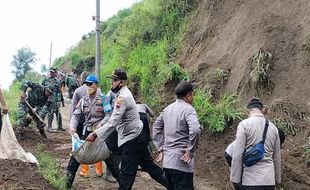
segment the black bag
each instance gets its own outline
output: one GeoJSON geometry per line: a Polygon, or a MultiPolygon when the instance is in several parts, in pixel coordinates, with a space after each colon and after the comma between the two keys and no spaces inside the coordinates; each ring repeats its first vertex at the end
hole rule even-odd
{"type": "Polygon", "coordinates": [[[247,148],[243,154],[243,163],[245,166],[246,167],[250,167],[254,165],[264,157],[265,149],[264,144],[268,128],[269,124],[268,120],[266,119],[265,123],[265,127],[264,129],[262,141],[261,141],[255,145],[248,148],[248,150],[247,148]]]}

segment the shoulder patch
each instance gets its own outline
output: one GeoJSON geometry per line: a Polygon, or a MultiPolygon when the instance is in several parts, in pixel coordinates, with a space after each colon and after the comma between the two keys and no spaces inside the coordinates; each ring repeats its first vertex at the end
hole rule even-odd
{"type": "Polygon", "coordinates": [[[119,109],[123,103],[123,98],[121,97],[117,97],[115,102],[116,108],[117,109],[119,109]]]}

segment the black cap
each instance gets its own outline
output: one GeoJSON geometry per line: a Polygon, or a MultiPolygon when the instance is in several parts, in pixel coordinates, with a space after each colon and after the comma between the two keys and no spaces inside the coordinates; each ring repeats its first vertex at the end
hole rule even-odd
{"type": "Polygon", "coordinates": [[[121,80],[127,80],[127,76],[126,72],[122,69],[115,69],[110,77],[109,75],[108,78],[116,79],[121,80]]]}
{"type": "Polygon", "coordinates": [[[179,99],[179,97],[184,97],[187,93],[193,91],[195,88],[194,84],[191,83],[187,81],[183,81],[179,83],[175,88],[175,93],[179,99]]]}
{"type": "Polygon", "coordinates": [[[250,100],[247,106],[247,110],[248,109],[256,108],[262,110],[264,106],[263,107],[263,103],[259,100],[260,99],[254,98],[250,100]]]}

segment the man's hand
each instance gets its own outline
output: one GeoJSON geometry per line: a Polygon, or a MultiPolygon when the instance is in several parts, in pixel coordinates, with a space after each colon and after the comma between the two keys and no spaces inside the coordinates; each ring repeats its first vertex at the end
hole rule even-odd
{"type": "Polygon", "coordinates": [[[95,141],[97,137],[96,133],[92,132],[93,133],[90,133],[86,139],[86,141],[94,142],[95,141]]]}
{"type": "Polygon", "coordinates": [[[32,112],[35,113],[36,112],[36,108],[32,108],[32,112]]]}
{"type": "Polygon", "coordinates": [[[68,131],[72,136],[76,131],[77,130],[71,127],[69,127],[68,131]]]}
{"type": "Polygon", "coordinates": [[[242,188],[240,184],[236,183],[231,181],[231,185],[234,190],[242,190],[242,188]]]}
{"type": "Polygon", "coordinates": [[[181,158],[181,161],[182,159],[185,163],[189,164],[191,162],[192,158],[191,158],[188,150],[186,150],[184,154],[181,158]]]}
{"type": "Polygon", "coordinates": [[[25,93],[22,93],[20,97],[20,98],[22,102],[25,101],[26,97],[25,93]]]}

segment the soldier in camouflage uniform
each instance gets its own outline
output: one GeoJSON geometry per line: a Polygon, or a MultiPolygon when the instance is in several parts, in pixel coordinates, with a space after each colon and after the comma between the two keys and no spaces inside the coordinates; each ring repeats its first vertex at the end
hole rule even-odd
{"type": "Polygon", "coordinates": [[[52,106],[50,110],[48,110],[48,132],[57,132],[52,130],[52,124],[54,116],[54,112],[56,115],[57,125],[58,129],[56,130],[65,131],[65,130],[62,126],[62,118],[61,114],[59,110],[60,106],[60,102],[62,102],[64,107],[64,105],[63,98],[61,90],[61,83],[59,79],[57,77],[57,69],[53,68],[51,68],[50,71],[50,76],[45,78],[42,83],[43,86],[51,86],[53,93],[53,97],[51,101],[52,101],[52,106]]]}
{"type": "Polygon", "coordinates": [[[68,88],[69,99],[72,99],[74,91],[79,87],[79,86],[78,82],[77,77],[74,70],[73,71],[73,72],[69,74],[66,80],[66,84],[68,88]]]}
{"type": "MultiPolygon", "coordinates": [[[[43,137],[46,138],[45,132],[44,131],[44,127],[46,124],[39,119],[35,114],[34,112],[43,119],[51,108],[52,104],[51,100],[52,98],[52,90],[47,86],[43,86],[37,83],[36,83],[28,81],[22,84],[21,89],[22,92],[18,110],[17,114],[19,130],[20,129],[27,126],[26,117],[28,112],[31,115],[35,122],[38,130],[43,137]],[[30,104],[31,108],[27,105],[27,101],[30,104]],[[28,95],[26,98],[26,94],[27,90],[28,90],[28,95]]],[[[19,134],[22,135],[22,133],[19,134]]]]}

